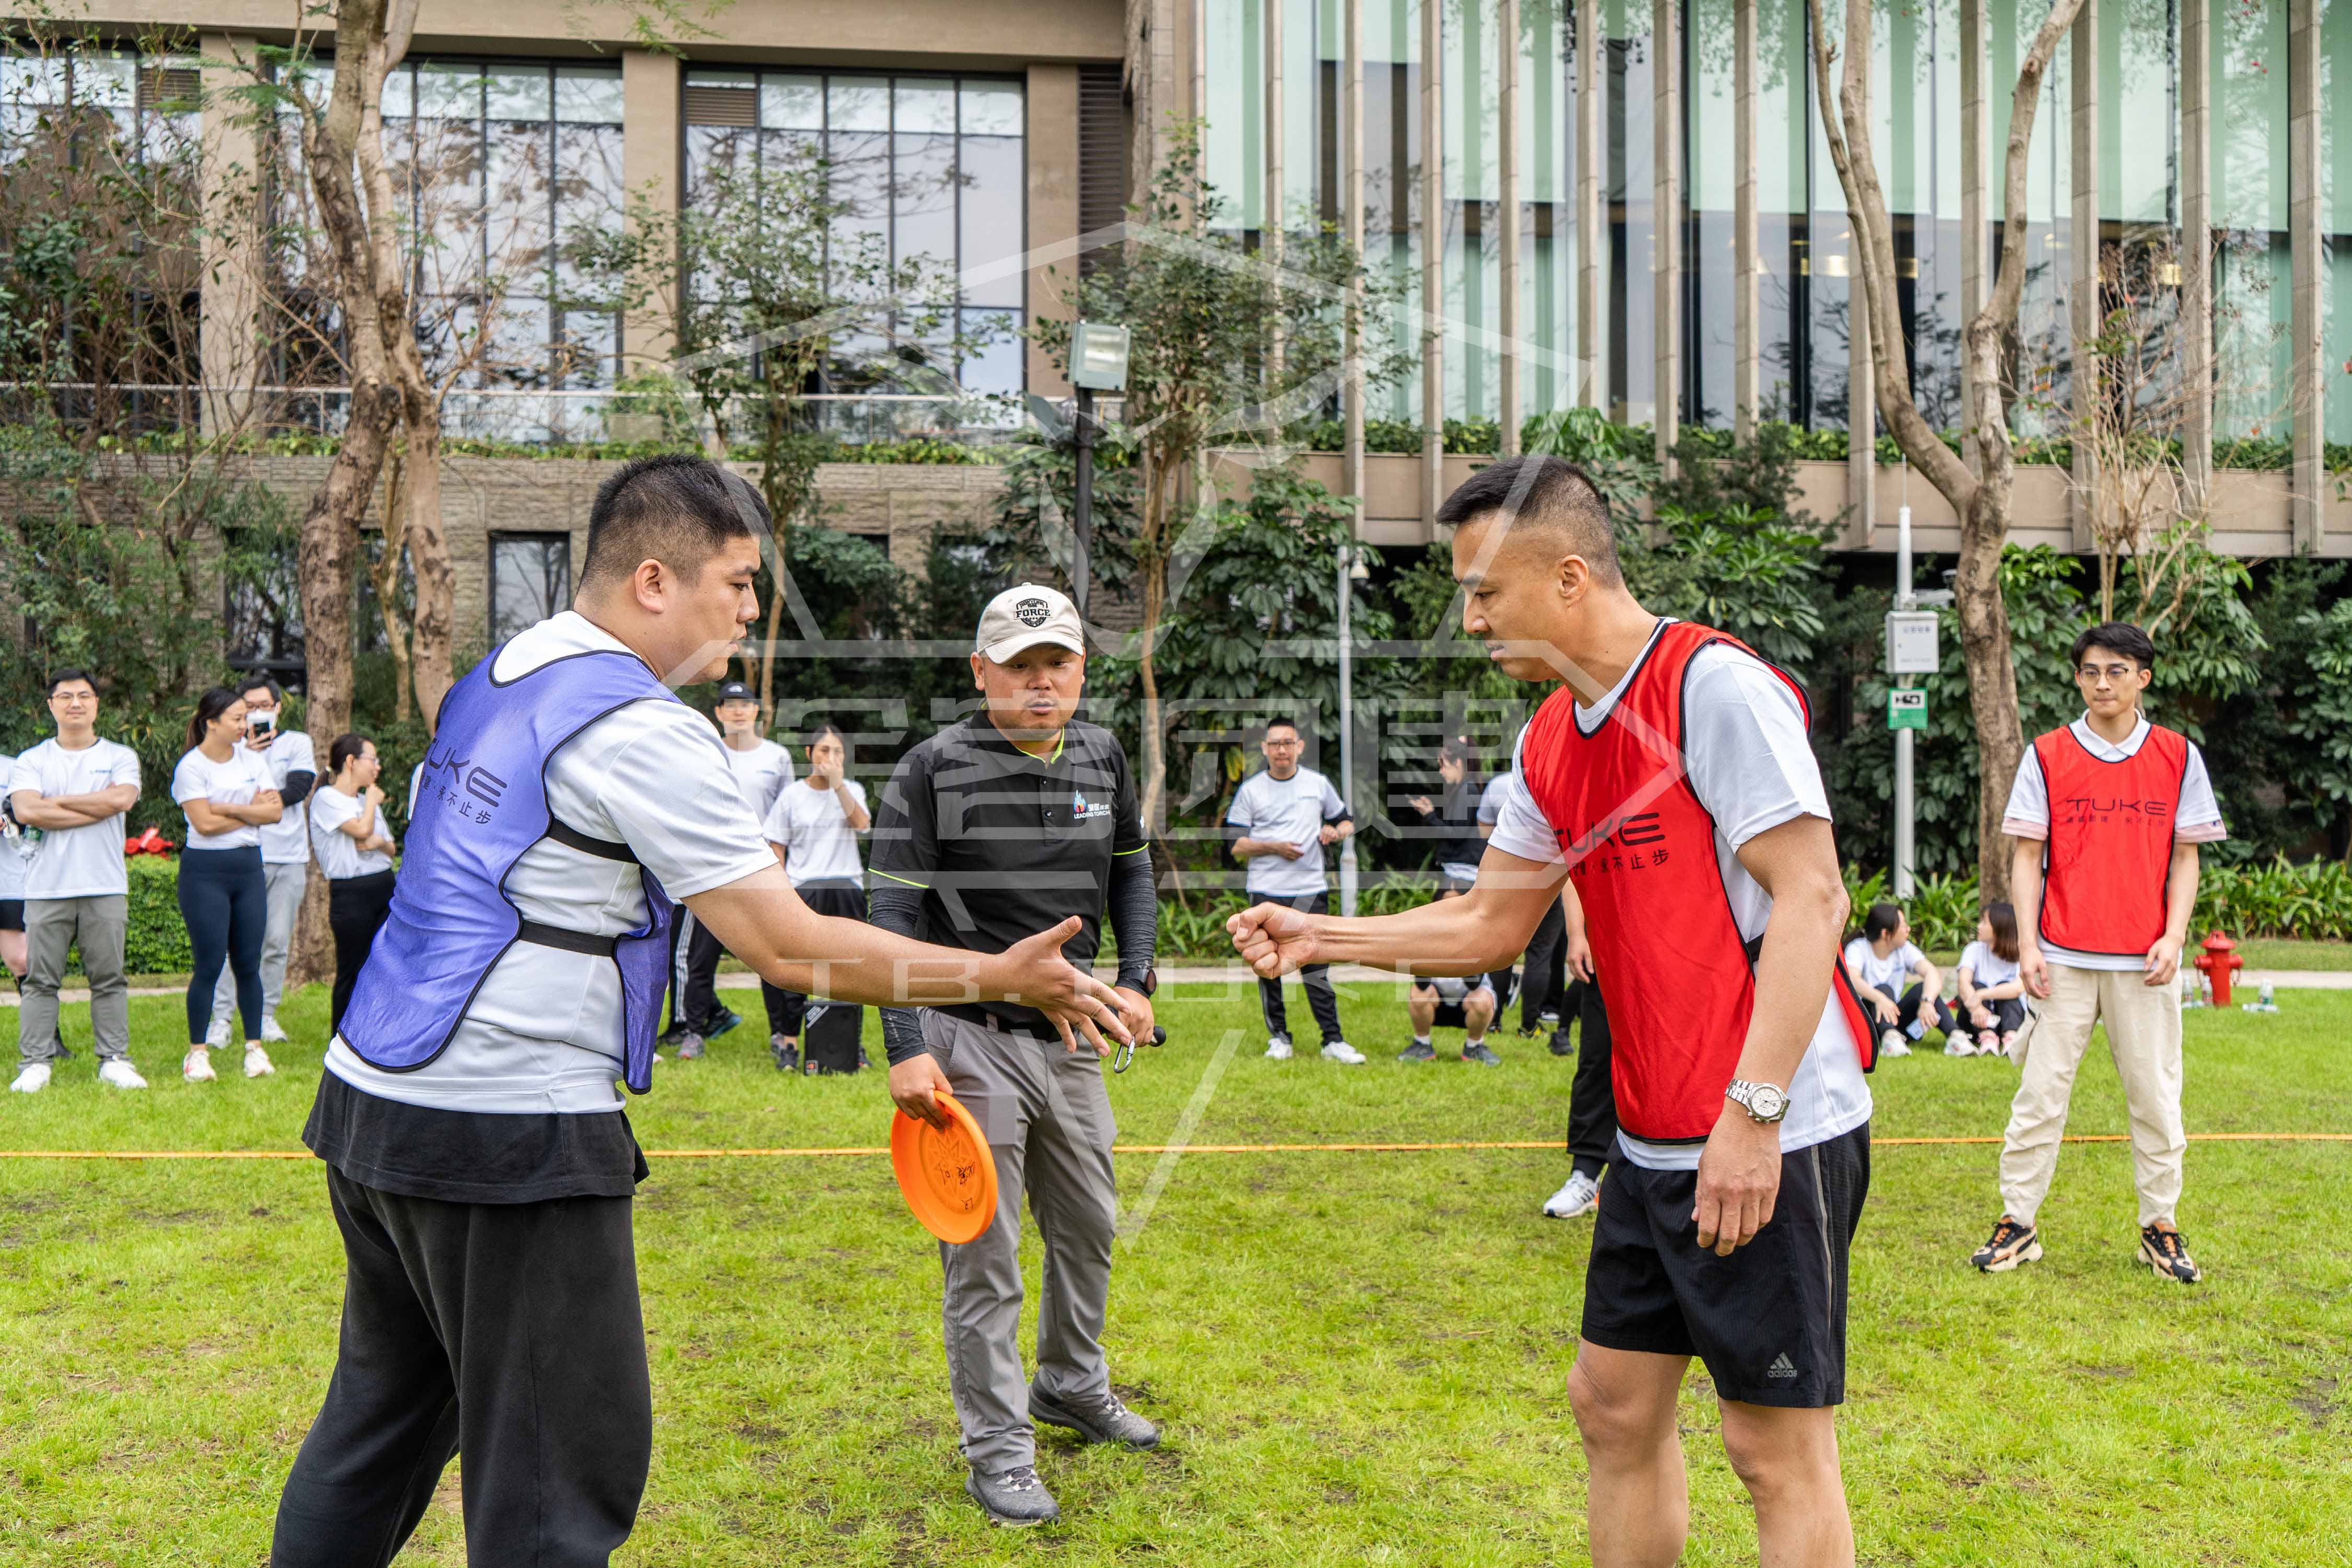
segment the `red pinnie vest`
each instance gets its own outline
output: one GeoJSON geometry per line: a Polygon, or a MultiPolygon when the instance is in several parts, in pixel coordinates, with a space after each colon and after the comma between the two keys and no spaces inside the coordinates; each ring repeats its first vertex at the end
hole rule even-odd
{"type": "Polygon", "coordinates": [[[2152,725],[2132,757],[2110,763],[2089,752],[2069,725],[2044,734],[2033,742],[2049,802],[2050,831],[2044,852],[2044,885],[2039,929],[2042,941],[2082,953],[2141,956],[2163,936],[2166,918],[2166,884],[2189,742],[2179,732],[2152,725]]]}
{"type": "MultiPolygon", "coordinates": [[[[1593,734],[1578,730],[1572,691],[1563,687],[1541,705],[1528,729],[1520,756],[1525,786],[1557,837],[1582,905],[1614,1042],[1612,1063],[1618,1121],[1629,1136],[1656,1143],[1703,1142],[1720,1115],[1753,1013],[1755,952],[1738,930],[1716,851],[1716,823],[1687,781],[1684,703],[1686,671],[1700,649],[1716,643],[1753,653],[1736,639],[1701,625],[1670,621],[1638,664],[1614,708],[1593,734]]],[[[1832,962],[1834,990],[1865,1072],[1874,1068],[1875,1040],[1841,963],[1832,962]]],[[[1804,707],[1802,689],[1779,673],[1804,707]]]]}

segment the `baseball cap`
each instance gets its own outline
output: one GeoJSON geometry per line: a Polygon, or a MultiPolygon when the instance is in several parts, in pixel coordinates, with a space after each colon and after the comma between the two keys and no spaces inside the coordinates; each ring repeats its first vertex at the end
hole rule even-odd
{"type": "Polygon", "coordinates": [[[1082,624],[1070,598],[1052,587],[1022,583],[1005,590],[990,602],[980,620],[974,646],[992,663],[1002,663],[1038,643],[1051,643],[1081,654],[1086,652],[1082,624]]]}
{"type": "Polygon", "coordinates": [[[734,700],[757,701],[756,693],[745,683],[739,680],[730,680],[719,687],[718,701],[724,702],[734,700]]]}

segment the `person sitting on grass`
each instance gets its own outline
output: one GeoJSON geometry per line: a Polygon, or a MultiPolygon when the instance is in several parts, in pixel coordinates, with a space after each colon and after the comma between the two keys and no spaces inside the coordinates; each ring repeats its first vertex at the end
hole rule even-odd
{"type": "Polygon", "coordinates": [[[1431,1032],[1433,1027],[1464,1028],[1466,1037],[1460,1058],[1463,1062],[1496,1067],[1502,1059],[1484,1043],[1497,1011],[1497,996],[1490,979],[1485,975],[1467,977],[1416,977],[1409,990],[1408,1007],[1412,1031],[1412,1044],[1396,1058],[1402,1062],[1435,1059],[1431,1032]]]}
{"type": "Polygon", "coordinates": [[[1847,942],[1843,955],[1863,1003],[1879,1030],[1881,1054],[1891,1058],[1909,1055],[1909,1042],[1922,1037],[1927,1026],[1922,1001],[1938,996],[1942,977],[1912,941],[1910,928],[1899,906],[1882,901],[1870,907],[1862,932],[1847,942]]]}
{"type": "Polygon", "coordinates": [[[1984,907],[1974,940],[1963,952],[1956,967],[1958,995],[1955,1002],[1937,1004],[1947,1040],[1947,1056],[2002,1055],[2012,1047],[2026,1017],[2020,955],[2020,940],[2014,907],[1998,900],[1984,907]]]}

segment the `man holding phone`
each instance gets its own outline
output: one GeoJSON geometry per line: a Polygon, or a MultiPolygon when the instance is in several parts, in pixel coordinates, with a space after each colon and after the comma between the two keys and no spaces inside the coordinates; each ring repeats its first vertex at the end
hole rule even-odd
{"type": "MultiPolygon", "coordinates": [[[[240,744],[264,763],[284,805],[280,818],[258,828],[267,891],[266,921],[260,962],[263,994],[262,1041],[279,1043],[288,1038],[276,1016],[282,999],[292,936],[305,894],[310,857],[307,799],[317,780],[316,754],[310,737],[302,731],[279,728],[283,690],[274,679],[256,675],[237,689],[247,707],[246,734],[240,744]]],[[[207,1045],[216,1047],[227,1045],[235,1003],[234,976],[225,968],[215,995],[207,1045]]]]}

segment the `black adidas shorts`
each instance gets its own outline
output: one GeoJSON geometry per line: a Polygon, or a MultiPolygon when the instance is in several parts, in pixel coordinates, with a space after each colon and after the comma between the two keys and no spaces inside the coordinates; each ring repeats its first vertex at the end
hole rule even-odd
{"type": "Polygon", "coordinates": [[[1653,1170],[1613,1160],[1601,1192],[1585,1292],[1580,1337],[1604,1348],[1701,1358],[1721,1397],[1760,1405],[1812,1408],[1843,1401],[1848,1256],[1868,1188],[1869,1131],[1867,1126],[1786,1155],[1773,1216],[1755,1238],[1726,1258],[1699,1247],[1693,1220],[1696,1172],[1653,1170]]]}

